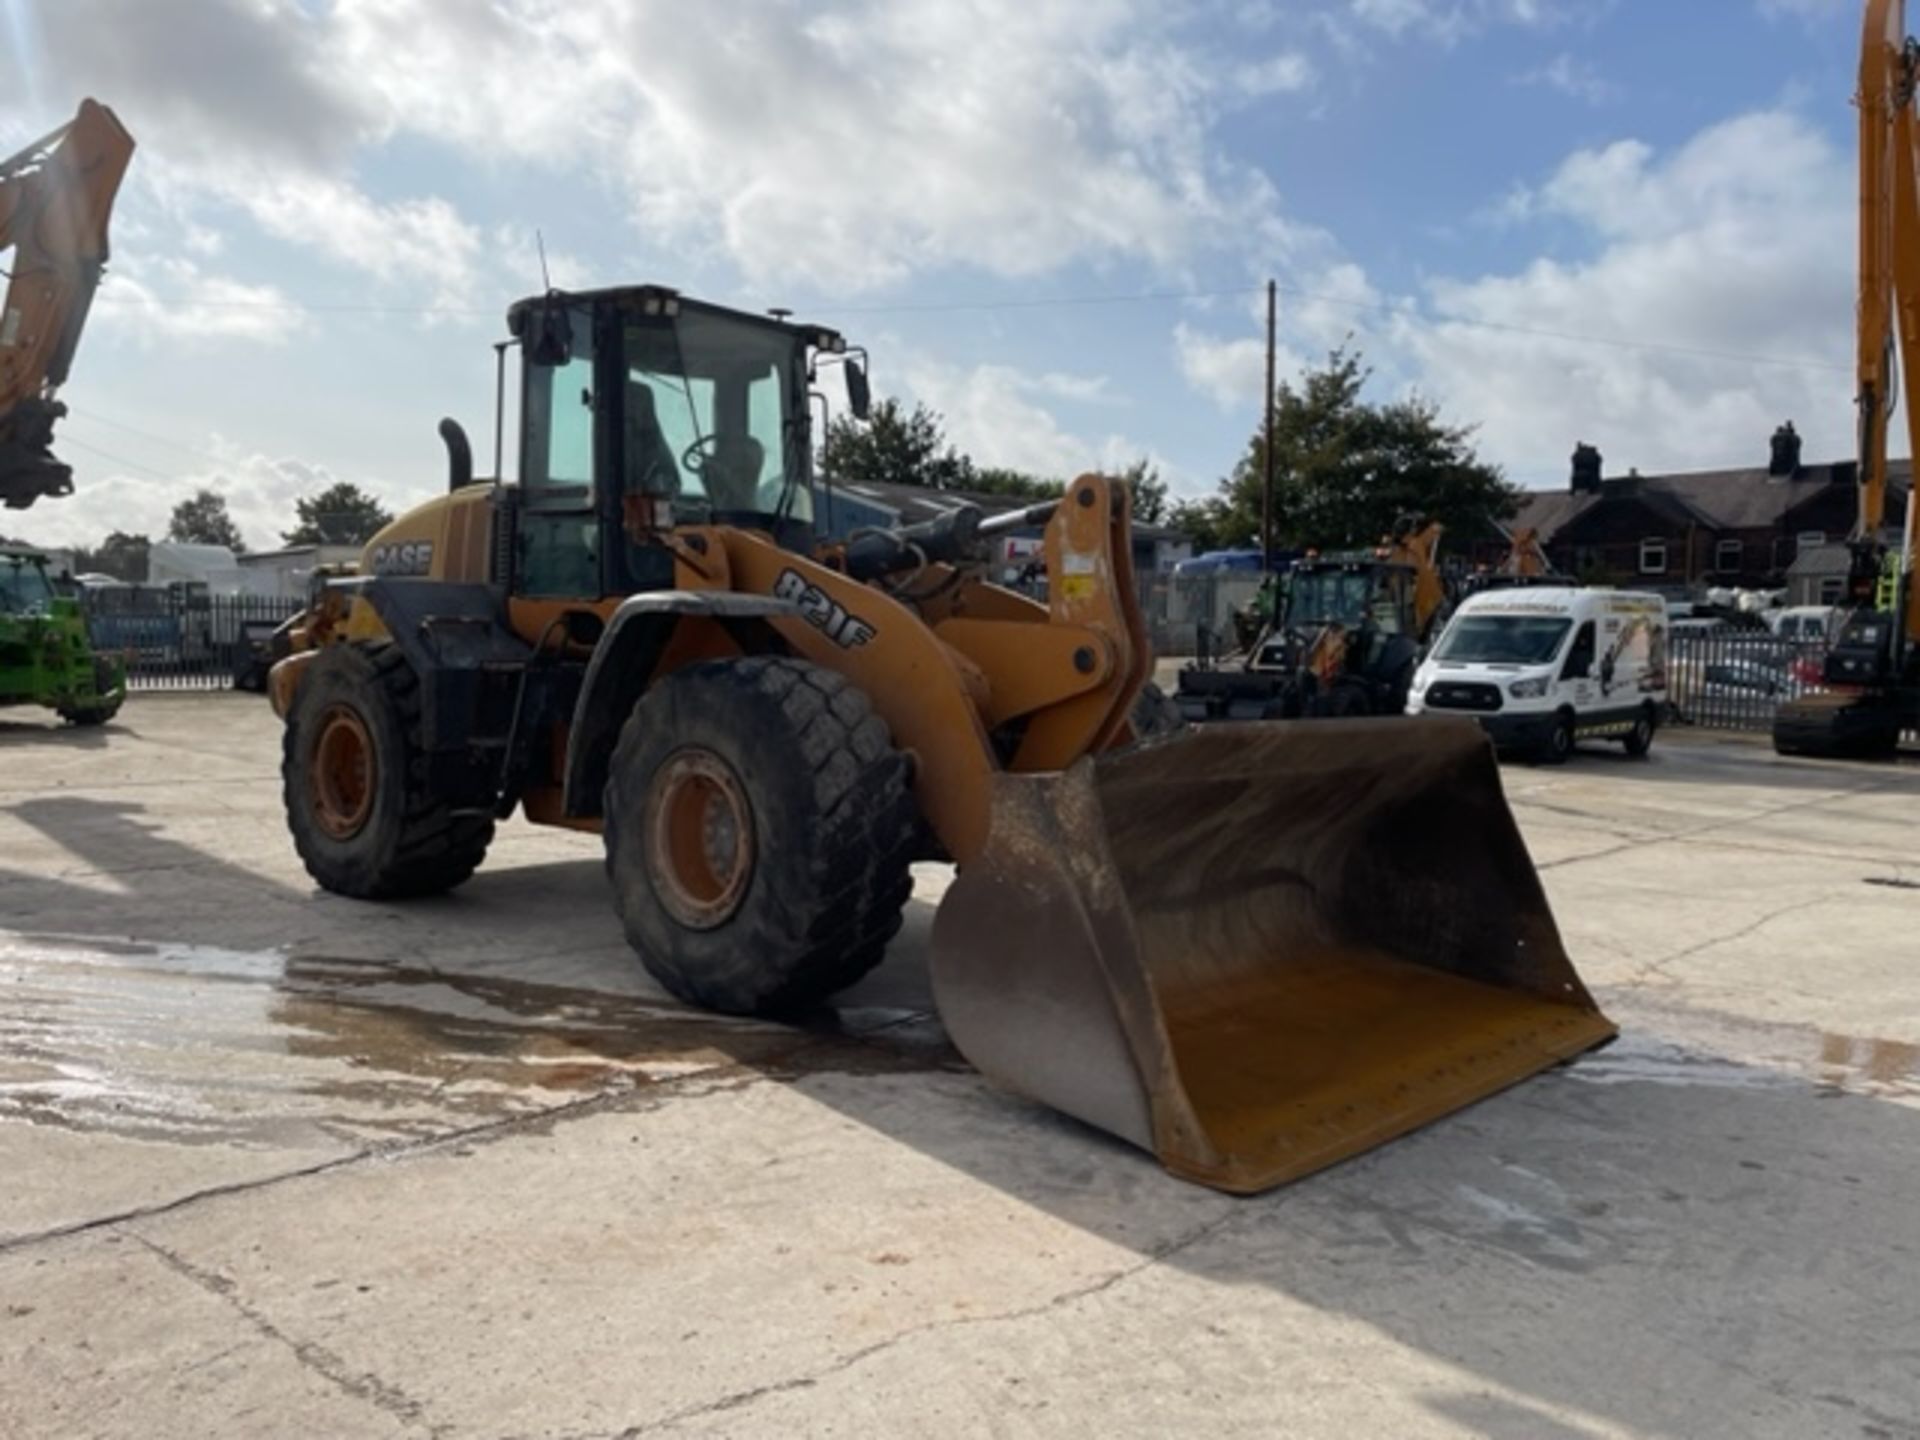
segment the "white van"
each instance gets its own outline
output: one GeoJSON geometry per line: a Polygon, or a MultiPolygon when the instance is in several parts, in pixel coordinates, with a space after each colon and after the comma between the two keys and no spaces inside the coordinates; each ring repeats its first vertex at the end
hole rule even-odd
{"type": "Polygon", "coordinates": [[[1580,738],[1620,740],[1631,755],[1645,755],[1667,705],[1668,623],[1666,603],[1659,595],[1594,588],[1532,587],[1485,592],[1468,598],[1455,613],[1415,674],[1406,711],[1474,715],[1499,748],[1524,749],[1553,764],[1565,761],[1580,738]]]}
{"type": "Polygon", "coordinates": [[[1830,642],[1837,633],[1846,614],[1840,607],[1828,605],[1792,606],[1764,613],[1764,620],[1773,634],[1782,639],[1798,642],[1830,642]]]}

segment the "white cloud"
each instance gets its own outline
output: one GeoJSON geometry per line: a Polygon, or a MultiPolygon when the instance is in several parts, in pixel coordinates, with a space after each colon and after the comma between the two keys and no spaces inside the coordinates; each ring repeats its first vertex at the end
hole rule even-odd
{"type": "MultiPolygon", "coordinates": [[[[1344,259],[1324,261],[1319,268],[1302,270],[1281,285],[1276,350],[1276,377],[1286,379],[1323,360],[1327,351],[1352,339],[1363,345],[1388,306],[1359,265],[1344,259]]],[[[1265,297],[1256,295],[1248,303],[1244,333],[1226,336],[1180,321],[1173,336],[1176,362],[1185,380],[1224,410],[1245,412],[1261,403],[1265,362],[1265,297]]]]}
{"type": "Polygon", "coordinates": [[[462,219],[451,205],[439,198],[409,199],[386,204],[375,203],[350,184],[325,178],[293,177],[258,186],[238,197],[268,232],[288,241],[308,244],[323,254],[384,281],[400,281],[425,294],[429,303],[451,307],[472,302],[481,233],[462,219]]]}
{"type": "Polygon", "coordinates": [[[1259,61],[1241,64],[1233,70],[1234,83],[1240,91],[1250,97],[1262,97],[1279,94],[1295,93],[1312,88],[1317,78],[1314,66],[1306,55],[1297,51],[1281,51],[1259,61]]]}
{"type": "Polygon", "coordinates": [[[1576,438],[1598,443],[1612,466],[1659,470],[1757,463],[1773,425],[1791,416],[1806,436],[1810,455],[1842,457],[1851,449],[1850,359],[1853,322],[1853,204],[1851,168],[1822,135],[1793,114],[1760,111],[1711,127],[1669,154],[1632,140],[1574,153],[1527,199],[1530,212],[1576,223],[1595,247],[1582,261],[1542,258],[1509,273],[1435,279],[1427,286],[1423,319],[1404,312],[1389,326],[1390,347],[1407,371],[1459,418],[1483,421],[1482,448],[1522,476],[1557,481],[1576,438]],[[1718,353],[1693,354],[1609,345],[1608,339],[1718,353]],[[1825,369],[1758,364],[1721,356],[1774,358],[1825,369]]]}
{"type": "Polygon", "coordinates": [[[191,347],[240,341],[269,345],[282,345],[305,329],[305,319],[293,301],[275,286],[249,283],[204,271],[197,263],[184,257],[146,260],[130,257],[116,263],[97,294],[90,326],[99,337],[127,336],[146,346],[191,347]]]}
{"type": "Polygon", "coordinates": [[[83,504],[38,505],[18,528],[27,529],[37,544],[59,547],[96,544],[109,529],[164,538],[174,507],[204,487],[221,495],[249,547],[275,549],[295,521],[294,502],[346,478],[353,478],[395,512],[428,498],[426,491],[396,487],[361,477],[342,477],[326,467],[297,458],[257,452],[215,433],[192,452],[173,450],[184,462],[175,473],[166,475],[103,457],[101,451],[121,449],[132,443],[122,431],[103,428],[82,410],[68,419],[55,444],[81,442],[70,459],[89,462],[83,504]]]}
{"type": "Polygon", "coordinates": [[[1008,365],[985,364],[967,368],[952,366],[919,354],[902,356],[902,373],[912,396],[942,413],[949,441],[981,466],[1010,468],[1057,478],[1068,478],[1093,469],[1122,467],[1150,453],[1147,446],[1117,431],[1091,437],[1069,431],[1040,400],[1048,396],[1076,402],[1110,400],[1105,376],[1031,375],[1008,365]]]}
{"type": "Polygon", "coordinates": [[[1600,105],[1617,97],[1619,88],[1604,78],[1592,64],[1563,51],[1546,63],[1519,76],[1518,84],[1550,89],[1592,105],[1600,105]]]}
{"type": "Polygon", "coordinates": [[[1449,45],[1491,24],[1508,23],[1531,28],[1543,28],[1579,18],[1590,18],[1594,7],[1591,0],[1349,0],[1348,12],[1355,21],[1397,38],[1413,32],[1449,45]]]}
{"type": "Polygon", "coordinates": [[[448,146],[464,161],[572,176],[619,200],[640,235],[686,254],[721,253],[756,283],[811,282],[850,292],[887,284],[932,267],[960,265],[1008,276],[1037,275],[1075,261],[1135,260],[1172,268],[1256,234],[1275,215],[1272,192],[1255,170],[1229,163],[1210,139],[1222,92],[1264,96],[1310,85],[1312,66],[1292,50],[1242,64],[1212,59],[1180,35],[1191,17],[1148,0],[972,0],[853,0],[723,11],[678,0],[636,6],[627,0],[342,0],[321,11],[286,0],[178,0],[129,8],[115,0],[61,0],[47,9],[45,72],[50,81],[116,95],[177,183],[243,206],[271,232],[387,281],[417,283],[430,268],[420,252],[450,239],[441,291],[457,288],[471,230],[443,197],[367,197],[353,168],[381,142],[417,137],[448,146]]]}

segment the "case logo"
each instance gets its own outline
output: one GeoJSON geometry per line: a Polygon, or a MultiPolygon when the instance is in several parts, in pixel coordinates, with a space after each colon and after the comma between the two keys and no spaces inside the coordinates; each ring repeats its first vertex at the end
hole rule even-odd
{"type": "Polygon", "coordinates": [[[430,574],[434,550],[433,541],[397,542],[374,547],[371,554],[371,567],[376,575],[399,576],[419,576],[430,574]]]}
{"type": "Polygon", "coordinates": [[[796,605],[803,619],[844,649],[858,648],[869,642],[877,633],[872,625],[851,614],[828,594],[792,569],[786,569],[777,578],[774,588],[775,596],[796,605]]]}

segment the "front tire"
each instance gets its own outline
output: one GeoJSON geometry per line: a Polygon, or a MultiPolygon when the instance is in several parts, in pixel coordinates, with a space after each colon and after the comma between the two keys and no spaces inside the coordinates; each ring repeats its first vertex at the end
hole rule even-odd
{"type": "Polygon", "coordinates": [[[1565,764],[1572,756],[1575,746],[1575,736],[1572,718],[1565,714],[1559,714],[1555,719],[1540,750],[1538,758],[1541,764],[1557,766],[1565,764]]]}
{"type": "Polygon", "coordinates": [[[457,812],[430,789],[420,711],[419,682],[402,654],[388,642],[329,645],[316,656],[300,683],[283,736],[283,797],[294,844],[309,874],[326,890],[361,899],[393,899],[440,893],[465,881],[479,865],[495,831],[492,813],[457,812]]]}
{"type": "Polygon", "coordinates": [[[751,657],[693,664],[653,684],[625,723],[610,764],[603,821],[607,868],[627,937],[651,974],[675,996],[706,1008],[734,1014],[779,1014],[805,1010],[853,983],[880,962],[909,896],[917,814],[905,761],[865,694],[838,672],[788,658],[751,657]]]}

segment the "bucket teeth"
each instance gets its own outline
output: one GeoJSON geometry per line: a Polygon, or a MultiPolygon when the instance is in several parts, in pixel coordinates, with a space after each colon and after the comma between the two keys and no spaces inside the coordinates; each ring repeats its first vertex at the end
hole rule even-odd
{"type": "Polygon", "coordinates": [[[956,878],[935,920],[935,992],[952,1039],[983,1074],[1154,1152],[1173,1173],[1233,1192],[1261,1191],[1382,1143],[1610,1039],[1615,1033],[1575,975],[1504,797],[1490,747],[1470,721],[1397,719],[1206,727],[1170,742],[1084,761],[1062,774],[997,776],[987,849],[956,878]]]}

